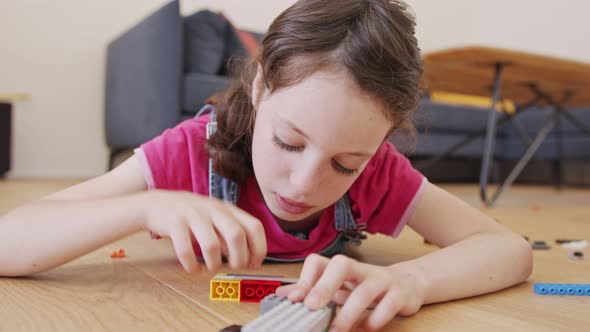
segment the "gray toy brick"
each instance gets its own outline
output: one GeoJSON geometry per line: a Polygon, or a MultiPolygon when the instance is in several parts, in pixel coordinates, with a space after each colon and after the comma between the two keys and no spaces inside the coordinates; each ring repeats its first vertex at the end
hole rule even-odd
{"type": "Polygon", "coordinates": [[[279,297],[273,294],[264,298],[261,304],[261,316],[244,326],[241,331],[246,332],[278,331],[287,332],[321,332],[327,329],[333,318],[336,310],[336,306],[333,302],[323,308],[313,311],[304,306],[302,302],[294,303],[289,301],[284,297],[279,297]]]}

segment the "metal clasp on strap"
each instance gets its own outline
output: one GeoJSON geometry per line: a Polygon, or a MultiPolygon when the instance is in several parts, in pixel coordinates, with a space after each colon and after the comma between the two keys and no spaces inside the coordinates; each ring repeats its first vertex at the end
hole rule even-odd
{"type": "Polygon", "coordinates": [[[217,128],[217,122],[215,121],[209,121],[211,122],[207,123],[206,132],[206,138],[209,139],[212,134],[215,133],[215,132],[217,128]]]}
{"type": "Polygon", "coordinates": [[[351,230],[343,232],[343,236],[352,244],[357,246],[361,244],[363,240],[367,239],[367,236],[359,231],[354,230],[351,230]]]}

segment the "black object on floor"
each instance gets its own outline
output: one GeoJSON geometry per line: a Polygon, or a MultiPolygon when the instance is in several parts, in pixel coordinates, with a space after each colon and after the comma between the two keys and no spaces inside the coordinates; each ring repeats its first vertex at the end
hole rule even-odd
{"type": "Polygon", "coordinates": [[[11,104],[7,103],[0,102],[0,178],[4,177],[5,173],[10,169],[11,141],[11,125],[12,119],[11,108],[11,104]]]}
{"type": "Polygon", "coordinates": [[[242,327],[241,325],[234,325],[236,324],[225,327],[218,332],[240,332],[242,327]]]}
{"type": "Polygon", "coordinates": [[[534,241],[532,244],[532,249],[537,250],[546,250],[552,248],[548,245],[547,245],[545,241],[534,241]]]}
{"type": "Polygon", "coordinates": [[[576,251],[569,254],[569,257],[574,260],[581,260],[585,257],[584,256],[583,252],[579,251],[576,251]]]}
{"type": "Polygon", "coordinates": [[[581,240],[571,239],[557,239],[554,241],[558,244],[562,244],[567,243],[580,241],[581,240]]]}

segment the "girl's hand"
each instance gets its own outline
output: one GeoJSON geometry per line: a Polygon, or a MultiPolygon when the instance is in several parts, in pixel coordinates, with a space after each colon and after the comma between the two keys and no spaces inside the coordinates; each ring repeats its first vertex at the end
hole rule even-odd
{"type": "Polygon", "coordinates": [[[209,271],[214,272],[219,269],[222,263],[222,254],[226,256],[231,269],[256,268],[260,266],[266,255],[267,250],[264,229],[260,221],[232,204],[208,197],[186,192],[154,190],[145,193],[141,201],[142,207],[145,212],[144,227],[160,236],[168,237],[172,240],[176,254],[182,265],[187,272],[193,272],[201,270],[201,265],[197,260],[194,248],[200,247],[205,262],[209,271]]]}
{"type": "Polygon", "coordinates": [[[415,276],[395,266],[378,266],[362,263],[342,255],[335,256],[331,259],[315,254],[306,257],[298,283],[278,288],[276,294],[280,296],[287,296],[290,301],[297,302],[302,300],[309,309],[317,309],[326,305],[331,301],[343,306],[331,325],[330,331],[349,331],[367,308],[374,307],[373,312],[368,315],[358,327],[367,330],[375,330],[381,328],[398,314],[406,316],[416,313],[422,305],[423,290],[415,276]]]}

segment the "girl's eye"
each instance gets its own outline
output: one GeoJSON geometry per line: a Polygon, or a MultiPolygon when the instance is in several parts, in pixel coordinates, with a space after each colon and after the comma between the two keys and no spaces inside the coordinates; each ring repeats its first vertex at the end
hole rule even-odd
{"type": "Polygon", "coordinates": [[[304,148],[301,146],[294,146],[287,144],[282,141],[275,135],[273,135],[273,139],[272,140],[274,144],[278,147],[282,149],[290,152],[294,152],[302,150],[304,148]]]}
{"type": "Polygon", "coordinates": [[[357,169],[352,169],[346,168],[334,161],[333,163],[335,170],[343,174],[350,176],[354,175],[357,171],[357,169]]]}
{"type": "MultiPolygon", "coordinates": [[[[282,141],[275,135],[273,135],[272,141],[278,148],[291,152],[297,152],[303,150],[304,146],[294,146],[287,144],[282,141]]],[[[357,171],[357,169],[352,169],[346,168],[337,163],[338,162],[333,161],[333,166],[336,171],[346,175],[350,176],[354,175],[357,171]]]]}

